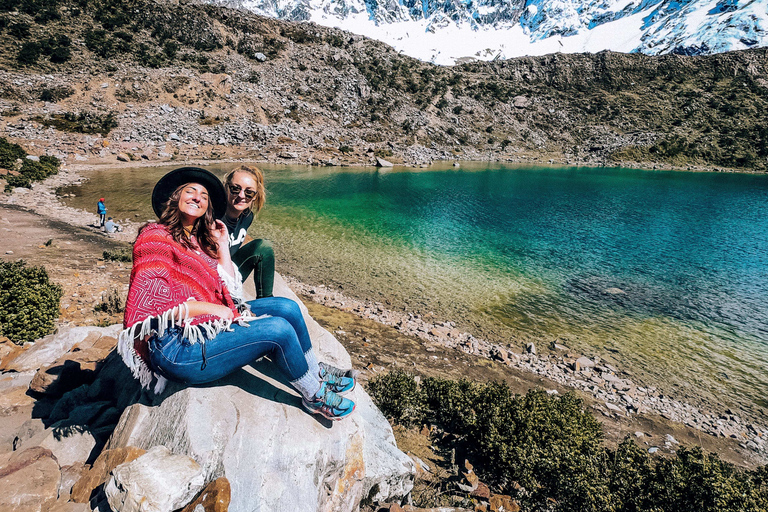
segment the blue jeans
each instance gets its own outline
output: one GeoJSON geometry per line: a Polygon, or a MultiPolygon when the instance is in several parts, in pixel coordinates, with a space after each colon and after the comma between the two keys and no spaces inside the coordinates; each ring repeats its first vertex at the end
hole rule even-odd
{"type": "Polygon", "coordinates": [[[268,318],[250,322],[250,328],[232,324],[233,331],[224,331],[203,343],[192,344],[182,336],[182,329],[178,327],[167,330],[162,337],[154,336],[149,340],[150,360],[155,370],[170,380],[190,384],[201,384],[219,379],[264,356],[269,356],[289,381],[295,381],[307,373],[308,367],[304,353],[311,349],[311,340],[298,303],[283,297],[266,297],[248,302],[254,315],[272,315],[268,318]]]}

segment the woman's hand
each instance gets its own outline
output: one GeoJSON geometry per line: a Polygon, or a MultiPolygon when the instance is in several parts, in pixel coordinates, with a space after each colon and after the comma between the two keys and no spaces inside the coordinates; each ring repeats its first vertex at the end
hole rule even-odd
{"type": "Polygon", "coordinates": [[[228,250],[229,240],[229,236],[228,231],[226,225],[222,222],[223,221],[216,219],[211,227],[210,232],[215,239],[218,244],[220,251],[224,249],[228,250]]]}

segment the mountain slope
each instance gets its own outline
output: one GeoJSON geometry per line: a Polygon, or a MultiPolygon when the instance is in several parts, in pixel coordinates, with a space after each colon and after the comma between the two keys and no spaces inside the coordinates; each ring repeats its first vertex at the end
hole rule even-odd
{"type": "Polygon", "coordinates": [[[60,138],[59,130],[111,131],[110,138],[141,148],[158,142],[193,156],[219,154],[236,146],[272,157],[301,161],[371,163],[374,154],[417,165],[439,159],[556,160],[568,163],[601,164],[651,162],[682,166],[710,166],[763,170],[768,167],[768,49],[759,49],[705,56],[621,54],[560,54],[442,67],[412,59],[379,42],[313,24],[285,22],[217,6],[144,0],[46,0],[53,10],[43,20],[40,11],[6,0],[5,12],[0,8],[0,127],[22,142],[37,137],[60,138]],[[205,154],[195,144],[206,146],[205,154]]]}

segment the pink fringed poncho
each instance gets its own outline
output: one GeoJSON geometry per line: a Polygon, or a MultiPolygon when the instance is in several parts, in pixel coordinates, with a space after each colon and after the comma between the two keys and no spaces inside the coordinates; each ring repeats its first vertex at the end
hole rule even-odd
{"type": "Polygon", "coordinates": [[[139,379],[143,387],[148,388],[153,377],[157,378],[156,392],[160,392],[165,384],[165,380],[151,370],[147,340],[151,334],[162,335],[167,328],[177,325],[184,328],[183,336],[193,343],[206,341],[203,332],[209,338],[230,327],[230,321],[211,315],[206,315],[189,318],[186,302],[192,300],[227,305],[233,312],[236,319],[239,315],[237,309],[217,270],[219,263],[204,252],[190,250],[173,240],[166,226],[159,224],[149,224],[140,232],[133,249],[133,264],[124,318],[124,329],[119,335],[118,351],[134,376],[139,379]]]}

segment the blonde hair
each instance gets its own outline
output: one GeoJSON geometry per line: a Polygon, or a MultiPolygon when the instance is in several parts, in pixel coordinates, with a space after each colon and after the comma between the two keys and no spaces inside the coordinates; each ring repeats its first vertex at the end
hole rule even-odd
{"type": "Polygon", "coordinates": [[[230,193],[228,188],[232,183],[235,173],[240,172],[249,173],[256,183],[256,195],[251,203],[249,210],[258,213],[264,205],[266,200],[266,191],[264,185],[263,173],[258,167],[245,165],[241,165],[228,173],[225,177],[224,183],[227,188],[227,193],[230,193]]]}

